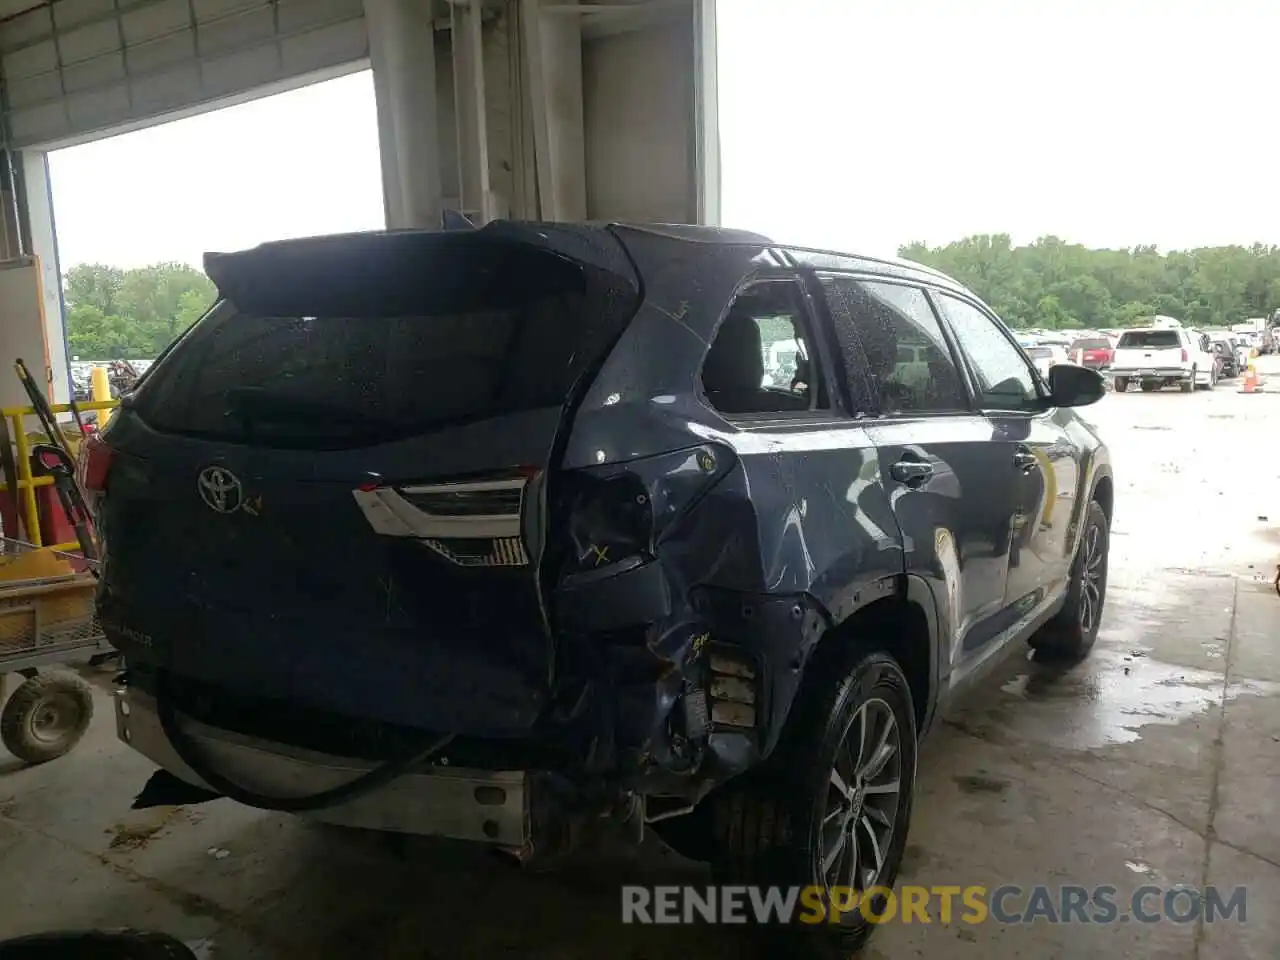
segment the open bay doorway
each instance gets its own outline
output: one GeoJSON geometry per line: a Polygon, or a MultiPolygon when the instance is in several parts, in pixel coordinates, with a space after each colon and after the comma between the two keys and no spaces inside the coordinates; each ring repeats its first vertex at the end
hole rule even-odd
{"type": "Polygon", "coordinates": [[[203,314],[214,298],[214,288],[201,269],[204,252],[242,249],[275,239],[382,228],[385,223],[372,73],[367,69],[310,85],[49,153],[48,159],[72,389],[87,399],[92,367],[107,365],[118,385],[141,373],[166,345],[203,314]]]}

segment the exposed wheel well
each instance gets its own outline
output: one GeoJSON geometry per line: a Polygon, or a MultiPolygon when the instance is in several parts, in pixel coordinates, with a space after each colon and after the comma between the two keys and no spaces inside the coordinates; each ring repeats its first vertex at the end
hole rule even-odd
{"type": "Polygon", "coordinates": [[[910,687],[918,728],[922,729],[932,695],[930,673],[932,650],[926,613],[914,602],[898,597],[887,597],[869,604],[832,629],[823,638],[820,645],[858,643],[869,649],[881,650],[892,655],[902,668],[910,687]]]}
{"type": "Polygon", "coordinates": [[[1100,505],[1107,519],[1108,529],[1111,524],[1114,498],[1114,492],[1112,478],[1108,476],[1100,478],[1095,487],[1092,499],[1100,505]]]}

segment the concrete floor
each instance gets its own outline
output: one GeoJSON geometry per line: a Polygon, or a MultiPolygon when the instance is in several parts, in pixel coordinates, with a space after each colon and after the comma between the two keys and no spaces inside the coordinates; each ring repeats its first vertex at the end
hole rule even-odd
{"type": "MultiPolygon", "coordinates": [[[[1112,445],[1117,484],[1110,590],[1101,641],[1089,661],[1065,672],[1038,666],[1015,650],[982,695],[944,720],[923,749],[916,807],[902,882],[928,884],[1112,884],[1123,892],[1141,884],[1249,886],[1248,923],[1033,926],[885,925],[866,952],[869,958],[1272,958],[1280,951],[1280,835],[1275,785],[1280,781],[1280,600],[1269,586],[1280,556],[1280,363],[1270,362],[1276,393],[1244,397],[1231,382],[1210,393],[1112,394],[1087,412],[1112,445]]],[[[116,741],[105,694],[92,732],[72,756],[31,770],[0,756],[0,935],[82,925],[143,926],[176,933],[210,957],[491,957],[507,953],[546,958],[749,958],[764,955],[755,938],[735,928],[620,928],[617,881],[705,883],[700,871],[654,845],[635,856],[597,854],[562,872],[534,876],[480,851],[315,826],[219,801],[199,808],[127,809],[151,766],[116,741]]]]}

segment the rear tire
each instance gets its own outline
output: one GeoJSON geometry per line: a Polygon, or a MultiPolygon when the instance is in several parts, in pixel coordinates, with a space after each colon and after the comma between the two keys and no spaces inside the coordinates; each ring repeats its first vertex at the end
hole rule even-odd
{"type": "Polygon", "coordinates": [[[1193,392],[1196,388],[1196,379],[1198,374],[1197,369],[1193,366],[1190,379],[1180,384],[1180,388],[1182,392],[1187,393],[1193,392]]]}
{"type": "MultiPolygon", "coordinates": [[[[716,797],[713,818],[717,850],[716,868],[736,881],[788,887],[816,885],[829,891],[838,886],[893,888],[904,852],[912,805],[916,767],[917,730],[909,683],[898,663],[886,653],[845,646],[820,653],[806,669],[805,680],[777,749],[763,767],[716,797]]],[[[847,957],[863,946],[875,927],[857,908],[843,914],[840,922],[798,923],[786,931],[788,953],[826,958],[847,957]]],[[[872,901],[872,911],[882,911],[885,904],[872,901]]]]}
{"type": "Polygon", "coordinates": [[[1126,377],[1116,377],[1113,382],[1115,392],[1123,393],[1127,391],[1129,384],[1129,379],[1126,377]]]}
{"type": "Polygon", "coordinates": [[[1082,659],[1090,652],[1096,640],[1105,603],[1109,546],[1109,529],[1105,512],[1095,500],[1088,506],[1065,603],[1061,611],[1030,639],[1031,646],[1040,654],[1074,661],[1082,659]]]}
{"type": "Polygon", "coordinates": [[[76,675],[63,670],[29,678],[16,689],[0,714],[0,740],[13,755],[28,764],[40,764],[63,756],[79,742],[91,723],[94,707],[90,685],[76,675]]]}

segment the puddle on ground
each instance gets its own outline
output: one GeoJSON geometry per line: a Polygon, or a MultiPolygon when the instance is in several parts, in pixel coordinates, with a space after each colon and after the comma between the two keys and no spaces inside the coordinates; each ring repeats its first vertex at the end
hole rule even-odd
{"type": "Polygon", "coordinates": [[[1143,728],[1152,725],[1173,725],[1199,715],[1223,702],[1223,697],[1280,695],[1280,684],[1248,680],[1224,684],[1222,673],[1161,662],[1150,657],[1147,651],[1119,650],[1096,650],[1091,658],[1078,665],[1066,667],[1029,662],[1030,671],[1019,674],[1002,686],[1002,692],[1020,702],[1007,714],[1007,724],[1022,736],[1075,749],[1086,749],[1133,742],[1141,739],[1143,728]]]}

